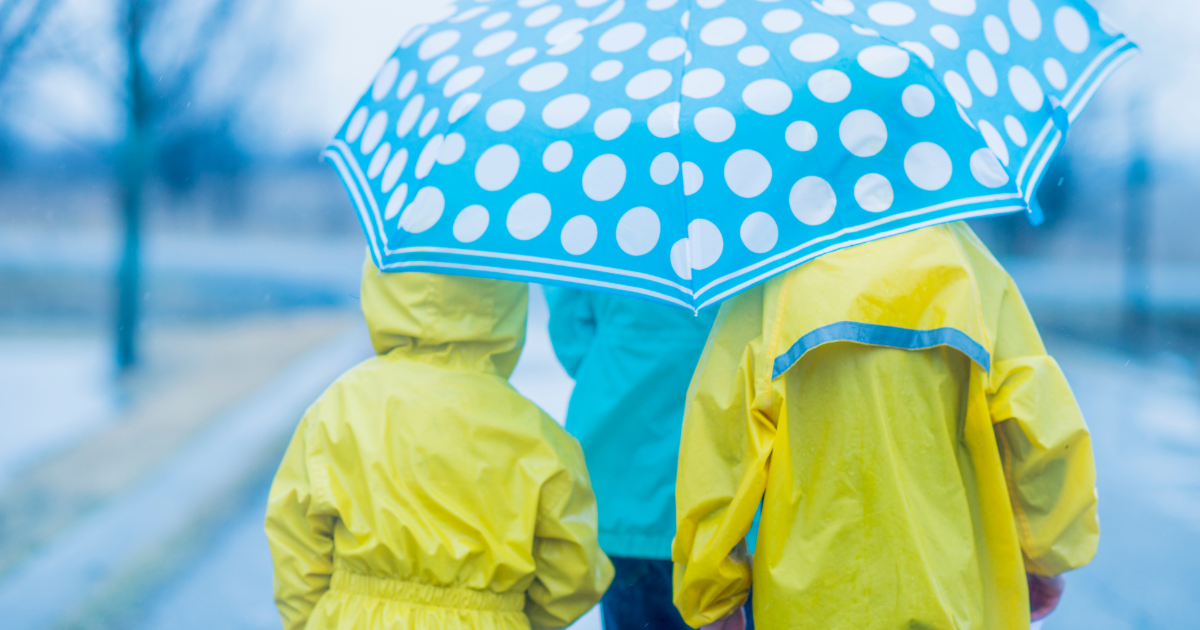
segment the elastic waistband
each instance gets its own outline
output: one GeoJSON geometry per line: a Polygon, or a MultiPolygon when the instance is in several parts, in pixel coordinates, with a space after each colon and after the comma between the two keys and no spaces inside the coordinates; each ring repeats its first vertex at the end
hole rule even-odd
{"type": "Polygon", "coordinates": [[[506,612],[523,612],[525,605],[525,593],[498,593],[467,588],[443,587],[427,584],[365,575],[338,569],[333,572],[330,586],[331,590],[426,606],[506,612]]]}

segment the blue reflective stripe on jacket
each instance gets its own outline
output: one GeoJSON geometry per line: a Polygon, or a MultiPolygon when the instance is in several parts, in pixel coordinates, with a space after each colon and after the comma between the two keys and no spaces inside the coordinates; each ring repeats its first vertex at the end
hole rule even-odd
{"type": "Polygon", "coordinates": [[[675,487],[680,431],[688,386],[718,309],[710,309],[697,316],[685,310],[632,298],[561,288],[546,288],[550,311],[550,334],[557,357],[577,383],[568,410],[566,429],[578,439],[584,450],[598,504],[601,547],[611,555],[644,558],[669,559],[675,530],[675,487]]]}
{"type": "Polygon", "coordinates": [[[939,346],[947,346],[957,349],[987,371],[991,369],[990,353],[968,335],[954,328],[945,327],[932,330],[915,330],[898,327],[848,321],[843,321],[818,328],[804,335],[790,347],[788,351],[775,359],[771,378],[777,378],[785,372],[809,351],[823,344],[844,341],[909,350],[927,349],[939,346]]]}

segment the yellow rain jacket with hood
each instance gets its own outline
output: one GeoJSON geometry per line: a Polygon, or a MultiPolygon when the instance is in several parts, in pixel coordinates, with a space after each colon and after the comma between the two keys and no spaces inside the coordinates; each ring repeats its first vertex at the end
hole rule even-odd
{"type": "Polygon", "coordinates": [[[1056,575],[1089,563],[1098,542],[1094,467],[1089,434],[1062,372],[1049,355],[1013,282],[966,225],[950,223],[827,254],[724,303],[691,385],[683,429],[677,495],[677,536],[674,543],[675,602],[693,627],[719,619],[743,603],[753,582],[755,622],[762,628],[985,630],[1027,630],[1031,624],[1025,572],[1056,575]],[[761,500],[762,515],[753,562],[742,542],[761,500]]]}
{"type": "Polygon", "coordinates": [[[270,493],[266,529],[275,563],[275,593],[285,630],[474,630],[513,630],[566,627],[598,602],[612,577],[612,566],[598,547],[596,504],[579,443],[507,383],[524,342],[528,294],[526,284],[418,273],[380,274],[369,259],[364,268],[362,306],[378,356],[353,368],[332,385],[306,413],[289,446],[270,493]]]}

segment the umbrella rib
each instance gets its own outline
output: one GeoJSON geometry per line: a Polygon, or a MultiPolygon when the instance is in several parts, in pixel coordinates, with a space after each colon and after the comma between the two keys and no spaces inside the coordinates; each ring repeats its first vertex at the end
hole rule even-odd
{"type": "Polygon", "coordinates": [[[1132,43],[1126,38],[1121,38],[1106,48],[1092,60],[1065,96],[1062,102],[1064,107],[1070,104],[1084,84],[1104,61],[1118,50],[1126,45],[1132,43]]]}
{"type": "Polygon", "coordinates": [[[379,227],[379,236],[385,250],[389,247],[386,232],[382,228],[382,220],[379,214],[378,205],[370,188],[369,182],[363,174],[348,145],[341,140],[333,140],[333,146],[343,153],[355,177],[354,182],[363,191],[368,202],[376,223],[379,227]]]}
{"type": "Polygon", "coordinates": [[[1028,170],[1053,126],[1053,120],[1048,120],[1044,125],[1032,145],[1030,150],[1026,155],[1018,172],[1015,184],[1023,191],[1024,185],[1026,181],[1025,176],[1028,170]]]}
{"type": "MultiPolygon", "coordinates": [[[[1136,47],[1129,50],[1110,61],[1100,74],[1093,78],[1097,69],[1118,50],[1134,44],[1126,38],[1122,38],[1109,46],[1093,60],[1075,82],[1062,101],[1062,107],[1068,107],[1084,87],[1089,86],[1068,116],[1069,121],[1073,122],[1095,93],[1113,72],[1137,53],[1136,47]]],[[[1044,143],[1053,127],[1053,120],[1048,120],[1023,160],[1016,179],[1017,186],[1025,192],[1027,200],[1031,198],[1029,191],[1023,189],[1033,187],[1024,185],[1031,181],[1035,181],[1044,168],[1040,166],[1034,170],[1034,176],[1025,180],[1030,167],[1038,157],[1044,143]]]]}
{"type": "MultiPolygon", "coordinates": [[[[347,185],[355,205],[362,219],[363,225],[367,232],[369,246],[373,252],[376,266],[382,265],[382,258],[376,238],[376,232],[375,227],[366,211],[366,207],[362,200],[360,190],[357,185],[347,185]]],[[[336,168],[343,181],[348,183],[352,182],[344,160],[340,154],[331,150],[326,150],[323,154],[328,161],[336,168]]]]}
{"type": "MultiPolygon", "coordinates": [[[[1058,130],[1047,146],[1033,172],[1029,181],[1031,183],[1036,183],[1047,166],[1051,158],[1054,154],[1063,138],[1062,132],[1058,130]]],[[[1028,204],[1036,190],[1036,186],[1030,185],[1024,193],[1024,200],[1028,204]]]]}
{"type": "Polygon", "coordinates": [[[1123,53],[1111,62],[1096,78],[1084,93],[1079,102],[1076,103],[1069,116],[1070,122],[1073,122],[1091,100],[1100,87],[1105,83],[1108,77],[1126,62],[1141,52],[1136,47],[1130,49],[1123,53]]]}
{"type": "MultiPolygon", "coordinates": [[[[685,53],[679,57],[679,75],[675,93],[678,105],[677,134],[677,144],[680,157],[680,170],[679,187],[682,193],[683,233],[687,241],[687,248],[685,262],[689,269],[688,285],[689,291],[693,298],[692,308],[697,312],[694,302],[698,297],[696,290],[696,276],[695,271],[692,267],[692,243],[690,239],[691,210],[684,180],[686,172],[683,165],[686,163],[684,150],[683,115],[684,108],[683,81],[686,74],[688,56],[694,48],[693,31],[691,22],[692,12],[695,4],[693,0],[687,0],[687,11],[689,18],[689,24],[682,34],[685,42],[685,53]]],[[[681,27],[682,23],[675,19],[676,28],[681,27]]]]}

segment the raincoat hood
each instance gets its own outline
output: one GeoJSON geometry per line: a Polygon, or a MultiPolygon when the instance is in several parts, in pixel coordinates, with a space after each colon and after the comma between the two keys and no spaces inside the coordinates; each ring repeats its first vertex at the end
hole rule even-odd
{"type": "Polygon", "coordinates": [[[368,256],[364,265],[361,292],[361,303],[374,349],[380,356],[401,353],[421,361],[498,373],[506,379],[510,376],[520,355],[525,337],[529,287],[525,283],[415,272],[381,273],[368,256]]]}

